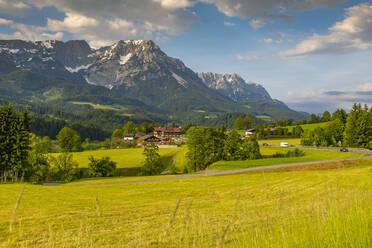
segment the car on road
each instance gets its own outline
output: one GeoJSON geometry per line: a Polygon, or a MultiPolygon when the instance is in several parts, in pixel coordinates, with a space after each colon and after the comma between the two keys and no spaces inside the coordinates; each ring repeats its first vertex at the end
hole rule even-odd
{"type": "Polygon", "coordinates": [[[263,143],[262,146],[269,146],[269,144],[267,143],[263,143]]]}
{"type": "Polygon", "coordinates": [[[281,142],[280,145],[280,147],[289,147],[289,146],[288,142],[281,142]]]}
{"type": "Polygon", "coordinates": [[[349,150],[347,148],[343,147],[342,149],[341,147],[339,151],[342,152],[349,152],[349,150]]]}

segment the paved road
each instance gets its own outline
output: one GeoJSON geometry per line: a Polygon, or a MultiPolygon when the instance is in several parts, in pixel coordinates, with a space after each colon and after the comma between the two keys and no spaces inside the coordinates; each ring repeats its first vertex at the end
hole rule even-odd
{"type": "Polygon", "coordinates": [[[330,162],[345,161],[360,159],[372,158],[372,155],[368,156],[355,158],[337,159],[321,161],[306,162],[298,163],[285,164],[266,166],[248,168],[244,169],[240,169],[224,171],[216,171],[207,173],[199,174],[190,174],[182,176],[176,176],[160,178],[148,179],[143,180],[127,181],[120,182],[102,183],[81,184],[71,185],[65,185],[73,187],[88,186],[110,185],[119,184],[126,184],[139,183],[152,182],[161,181],[176,180],[196,178],[227,175],[240,174],[248,172],[263,171],[273,169],[278,169],[282,168],[298,166],[307,165],[313,165],[330,162]]]}

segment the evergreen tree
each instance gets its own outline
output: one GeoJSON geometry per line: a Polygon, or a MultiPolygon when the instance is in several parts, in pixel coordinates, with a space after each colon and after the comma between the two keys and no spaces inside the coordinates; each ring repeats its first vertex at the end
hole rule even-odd
{"type": "Polygon", "coordinates": [[[333,114],[331,120],[336,120],[336,119],[340,120],[344,123],[346,123],[347,118],[347,114],[345,110],[341,109],[337,109],[333,114]]]}
{"type": "Polygon", "coordinates": [[[322,114],[321,121],[323,122],[327,122],[331,120],[331,115],[329,111],[324,111],[323,116],[322,114]]]}
{"type": "Polygon", "coordinates": [[[12,180],[18,180],[19,171],[23,176],[28,164],[27,165],[27,160],[28,152],[30,144],[30,118],[27,109],[23,114],[17,113],[13,110],[11,105],[1,107],[0,112],[0,159],[1,181],[6,182],[10,172],[12,173],[12,180]]]}
{"type": "Polygon", "coordinates": [[[352,109],[348,116],[344,133],[344,143],[346,146],[353,147],[358,147],[358,140],[361,133],[360,132],[360,124],[361,126],[360,119],[362,109],[360,104],[354,104],[352,109]]]}

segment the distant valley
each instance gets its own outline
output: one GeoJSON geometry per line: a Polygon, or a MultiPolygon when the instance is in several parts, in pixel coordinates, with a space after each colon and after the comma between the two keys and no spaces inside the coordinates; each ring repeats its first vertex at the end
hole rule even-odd
{"type": "Polygon", "coordinates": [[[168,56],[152,40],[135,40],[119,41],[113,45],[96,49],[91,48],[85,40],[63,41],[39,41],[35,42],[19,40],[0,40],[0,103],[14,102],[21,106],[29,105],[31,111],[43,119],[81,123],[86,126],[97,126],[109,130],[129,120],[137,122],[149,121],[163,123],[176,122],[182,124],[232,125],[229,115],[249,114],[263,121],[270,121],[282,119],[292,119],[297,120],[307,118],[306,114],[293,111],[280,101],[273,99],[261,85],[246,81],[238,74],[228,75],[209,73],[195,73],[180,60],[168,56]]]}

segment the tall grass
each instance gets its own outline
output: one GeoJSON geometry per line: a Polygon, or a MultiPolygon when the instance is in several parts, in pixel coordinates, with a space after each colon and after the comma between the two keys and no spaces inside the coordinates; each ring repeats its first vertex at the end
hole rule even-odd
{"type": "MultiPolygon", "coordinates": [[[[29,186],[18,212],[17,231],[8,232],[0,221],[0,246],[11,247],[201,247],[372,247],[372,179],[371,167],[365,166],[326,171],[305,171],[273,172],[148,183],[143,184],[78,187],[43,188],[39,186],[29,186]],[[41,199],[33,199],[32,193],[39,193],[41,199]],[[101,209],[101,214],[97,215],[96,208],[101,209]],[[52,202],[40,204],[47,199],[52,202]],[[96,204],[91,205],[95,198],[96,204]]],[[[8,202],[0,195],[0,202],[8,202]]],[[[8,190],[9,194],[16,194],[16,191],[8,190]]],[[[0,215],[5,214],[1,208],[0,215]]],[[[4,205],[11,206],[10,202],[4,205]]]]}

